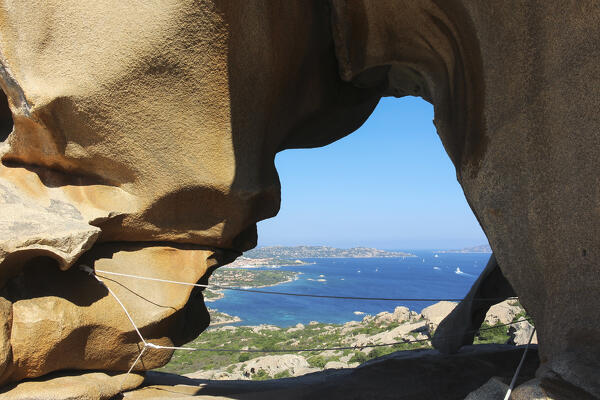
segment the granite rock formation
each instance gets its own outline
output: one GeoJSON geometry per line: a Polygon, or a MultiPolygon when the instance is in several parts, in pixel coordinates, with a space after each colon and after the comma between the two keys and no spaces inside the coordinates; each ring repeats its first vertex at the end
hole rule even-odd
{"type": "MultiPolygon", "coordinates": [[[[457,354],[445,355],[433,350],[401,351],[362,364],[359,368],[328,370],[292,378],[266,381],[223,381],[196,379],[153,372],[148,373],[143,388],[125,394],[124,398],[133,400],[198,398],[203,399],[241,399],[245,400],[298,399],[329,399],[333,400],[352,399],[362,400],[375,399],[416,400],[441,398],[445,399],[462,400],[470,393],[486,383],[490,376],[496,376],[504,382],[510,382],[512,373],[522,354],[522,348],[499,345],[467,346],[457,354]]],[[[536,356],[536,349],[531,349],[530,355],[525,361],[518,384],[532,378],[539,362],[536,356]]]]}
{"type": "Polygon", "coordinates": [[[439,350],[446,353],[456,352],[463,345],[472,344],[476,331],[484,321],[494,326],[497,322],[510,323],[520,307],[512,307],[508,302],[500,303],[502,299],[515,295],[513,288],[503,275],[493,253],[486,266],[466,296],[459,304],[448,311],[449,315],[438,315],[438,335],[433,338],[432,344],[439,350]],[[514,312],[506,312],[510,309],[514,312]]]}
{"type": "MultiPolygon", "coordinates": [[[[274,154],[282,149],[323,146],[350,133],[363,123],[382,96],[418,95],[435,105],[435,124],[468,201],[485,232],[502,271],[537,324],[542,365],[538,375],[600,397],[597,372],[600,368],[600,279],[597,272],[600,256],[600,156],[600,93],[600,5],[596,0],[484,3],[474,0],[215,1],[89,2],[32,0],[27,2],[4,2],[0,8],[0,169],[0,272],[2,316],[1,383],[64,369],[125,370],[140,344],[114,300],[76,267],[81,264],[171,279],[206,280],[212,269],[256,244],[256,222],[277,214],[281,187],[274,166],[274,154]],[[39,334],[58,325],[67,330],[51,335],[39,334]]],[[[208,325],[207,315],[186,312],[203,308],[200,292],[184,289],[173,290],[124,279],[105,282],[124,298],[150,339],[163,343],[181,343],[208,325]]],[[[149,351],[142,366],[147,368],[167,362],[168,354],[149,351]]]]}

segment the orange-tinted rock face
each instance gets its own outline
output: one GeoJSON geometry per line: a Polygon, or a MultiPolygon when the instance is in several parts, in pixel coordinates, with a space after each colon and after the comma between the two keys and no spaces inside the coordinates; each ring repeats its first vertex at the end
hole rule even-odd
{"type": "MultiPolygon", "coordinates": [[[[247,3],[170,1],[88,4],[74,2],[36,1],[26,4],[4,5],[0,12],[0,85],[6,96],[0,97],[0,158],[0,284],[5,301],[4,348],[0,350],[0,383],[41,375],[60,369],[127,370],[140,351],[140,341],[123,311],[109,293],[77,267],[83,263],[95,268],[189,282],[206,281],[211,269],[227,262],[256,243],[256,222],[276,214],[279,207],[279,184],[273,156],[289,142],[321,145],[351,132],[365,119],[378,100],[377,92],[359,89],[339,79],[329,24],[329,8],[319,2],[266,2],[261,6],[247,3]]],[[[163,345],[181,344],[197,336],[210,322],[199,289],[114,277],[104,282],[118,294],[147,339],[163,345]]],[[[172,352],[147,349],[138,368],[150,369],[165,364],[172,352]]]]}
{"type": "MultiPolygon", "coordinates": [[[[138,339],[113,299],[75,266],[81,264],[193,282],[256,243],[256,222],[278,213],[279,183],[273,160],[276,152],[286,148],[323,146],[353,131],[367,118],[381,95],[420,95],[435,104],[435,122],[467,198],[487,234],[501,268],[536,321],[544,370],[599,396],[600,387],[588,376],[599,368],[600,315],[598,265],[600,249],[598,140],[600,5],[591,0],[567,7],[559,1],[517,5],[454,0],[244,1],[87,2],[34,0],[0,6],[0,86],[7,98],[0,96],[0,278],[5,303],[1,328],[5,344],[0,353],[3,382],[68,368],[124,369],[136,355],[138,339]],[[68,344],[74,350],[68,357],[56,350],[68,344]],[[26,344],[41,341],[36,350],[26,344]]],[[[152,302],[121,293],[152,340],[178,344],[198,334],[208,323],[207,317],[185,318],[188,307],[204,308],[195,292],[118,279],[120,283],[143,293],[152,286],[152,302]]],[[[149,367],[166,363],[169,354],[147,353],[149,367]]]]}

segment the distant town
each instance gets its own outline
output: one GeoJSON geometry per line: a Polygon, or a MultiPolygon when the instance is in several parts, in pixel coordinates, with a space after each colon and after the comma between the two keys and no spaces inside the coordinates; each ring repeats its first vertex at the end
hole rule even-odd
{"type": "Polygon", "coordinates": [[[373,248],[361,247],[357,247],[346,249],[323,246],[269,246],[254,249],[244,253],[244,257],[256,259],[259,258],[281,258],[285,259],[308,258],[365,258],[388,257],[416,257],[413,254],[404,252],[394,251],[387,251],[373,248]]]}
{"type": "Polygon", "coordinates": [[[481,245],[470,247],[465,248],[457,250],[444,250],[436,251],[436,253],[492,253],[491,247],[490,246],[486,244],[487,245],[481,245]]]}

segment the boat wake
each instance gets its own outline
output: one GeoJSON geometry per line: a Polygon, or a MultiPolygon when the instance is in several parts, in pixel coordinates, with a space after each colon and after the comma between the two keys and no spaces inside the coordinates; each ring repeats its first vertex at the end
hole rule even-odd
{"type": "Polygon", "coordinates": [[[458,266],[454,272],[455,274],[464,276],[473,277],[474,277],[474,275],[466,273],[462,271],[461,271],[459,267],[458,266]]]}

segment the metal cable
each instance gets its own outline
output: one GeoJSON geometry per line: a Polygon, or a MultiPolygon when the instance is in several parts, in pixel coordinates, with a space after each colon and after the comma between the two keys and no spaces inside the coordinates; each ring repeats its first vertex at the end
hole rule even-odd
{"type": "Polygon", "coordinates": [[[211,284],[202,284],[185,282],[162,279],[122,273],[100,270],[95,270],[96,273],[99,273],[132,278],[153,281],[191,286],[213,289],[228,290],[264,294],[292,296],[331,299],[355,300],[376,301],[416,302],[429,302],[450,301],[454,302],[467,301],[478,301],[482,302],[493,301],[515,300],[519,297],[485,298],[475,298],[471,299],[459,298],[451,298],[447,299],[439,298],[398,298],[376,297],[340,296],[330,295],[297,293],[249,289],[211,284]]]}
{"type": "MultiPolygon", "coordinates": [[[[142,357],[147,348],[170,350],[201,351],[207,352],[274,353],[315,352],[320,352],[330,350],[336,351],[343,350],[359,350],[367,348],[371,348],[414,343],[428,342],[432,339],[430,338],[388,343],[370,344],[354,346],[343,346],[323,348],[285,349],[213,349],[187,347],[165,346],[155,344],[145,340],[127,309],[113,290],[112,290],[102,281],[101,276],[96,276],[95,271],[91,268],[82,264],[80,268],[95,278],[97,282],[104,286],[115,299],[124,311],[128,319],[143,343],[143,347],[135,360],[121,381],[120,392],[125,381],[142,357]]],[[[488,330],[510,325],[524,321],[529,321],[528,317],[508,323],[496,325],[492,327],[471,330],[455,335],[446,335],[443,337],[453,337],[462,336],[466,333],[474,333],[488,330]]],[[[100,270],[96,271],[110,274],[164,282],[206,287],[210,285],[193,284],[181,282],[164,280],[155,278],[146,278],[127,274],[113,273],[100,270]]],[[[512,381],[514,381],[519,372],[529,345],[528,343],[523,358],[512,381]]],[[[336,298],[350,298],[345,296],[335,297],[336,298]]],[[[300,294],[288,294],[286,295],[298,295],[300,294]]],[[[324,297],[322,296],[310,296],[313,297],[324,297]]],[[[265,292],[270,294],[275,292],[265,292]]]]}

